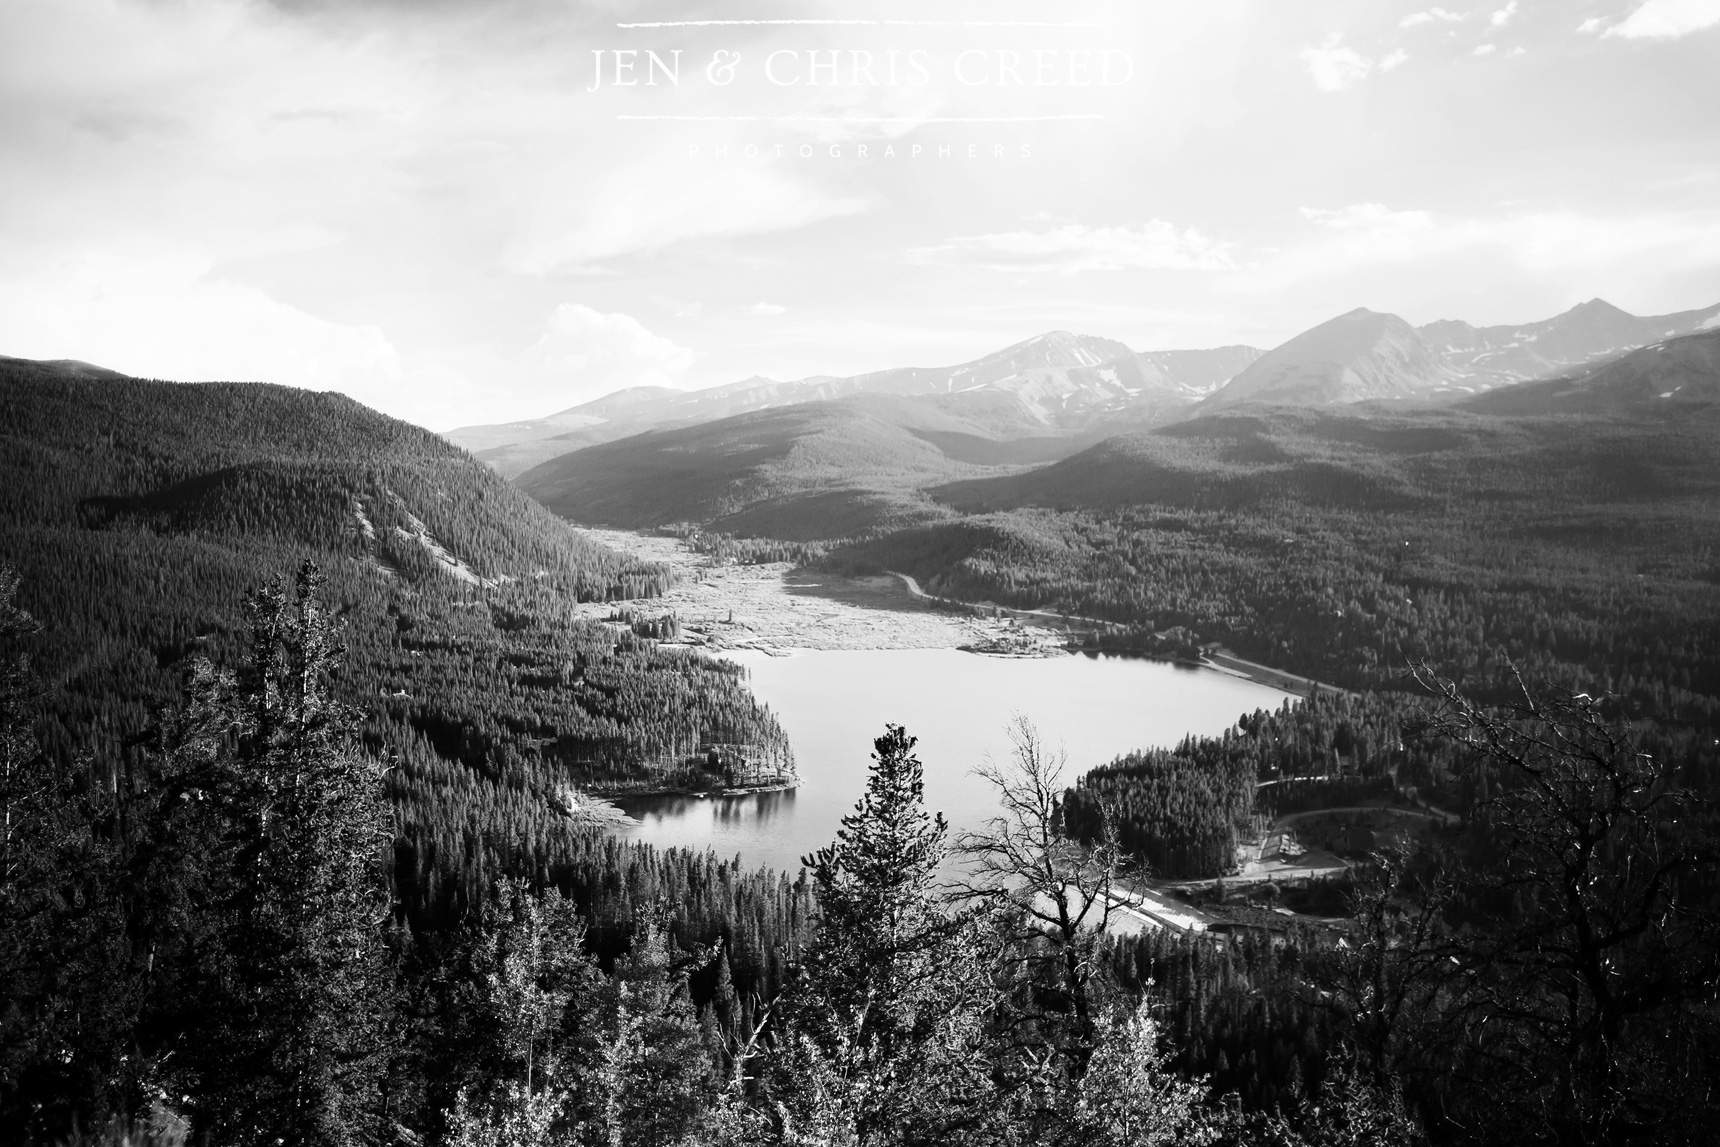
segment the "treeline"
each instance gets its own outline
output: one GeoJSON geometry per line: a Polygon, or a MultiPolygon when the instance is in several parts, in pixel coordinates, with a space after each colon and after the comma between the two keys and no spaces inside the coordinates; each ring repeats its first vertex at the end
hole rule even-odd
{"type": "MultiPolygon", "coordinates": [[[[514,1021],[521,926],[563,966],[581,967],[608,1018],[586,1016],[613,1040],[642,1039],[627,1084],[662,1071],[709,1087],[735,1033],[751,1030],[783,988],[814,915],[806,881],[703,854],[656,850],[612,840],[557,798],[548,778],[517,772],[495,776],[439,757],[409,729],[389,730],[339,699],[339,627],[322,607],[320,576],[308,564],[293,594],[271,587],[249,598],[237,673],[194,659],[180,696],[124,745],[107,742],[69,759],[45,752],[34,734],[51,699],[22,654],[38,626],[15,606],[16,578],[0,577],[0,733],[0,935],[0,1142],[49,1143],[111,1112],[147,1113],[166,1082],[175,1116],[226,1142],[273,1142],[258,1129],[298,1128],[296,1142],[394,1141],[401,1122],[445,1134],[463,1087],[515,1053],[493,1026],[514,1021]]],[[[590,1070],[601,1067],[605,1044],[592,1042],[590,1070]]],[[[676,1127],[699,1108],[683,1099],[676,1127]]]]}
{"type": "MultiPolygon", "coordinates": [[[[40,750],[30,725],[44,695],[20,649],[37,625],[15,605],[16,578],[0,576],[0,825],[0,1142],[58,1142],[111,1116],[156,1123],[161,1143],[185,1140],[171,1125],[188,1122],[198,1137],[233,1143],[397,1142],[404,1126],[460,1116],[462,1089],[514,1055],[524,1021],[528,1076],[534,1037],[515,993],[537,989],[538,968],[520,971],[525,956],[580,969],[611,1038],[643,1045],[623,1073],[631,1086],[659,1071],[705,1083],[722,1056],[723,1039],[779,992],[811,912],[806,886],[704,857],[621,846],[566,820],[517,837],[493,831],[452,867],[418,853],[488,828],[470,821],[438,836],[434,818],[386,845],[413,810],[387,806],[384,764],[362,749],[361,714],[334,693],[340,634],[323,607],[320,576],[307,562],[291,592],[276,584],[247,597],[245,648],[234,670],[196,660],[181,696],[128,749],[65,763],[40,750]]],[[[446,793],[438,811],[496,806],[446,793]]],[[[512,808],[515,829],[539,801],[512,808]]],[[[593,1068],[603,1062],[603,1043],[592,1043],[593,1068]]]]}
{"type": "Polygon", "coordinates": [[[1197,877],[1233,871],[1239,830],[1246,827],[1253,808],[1255,780],[1253,762],[1240,753],[1229,751],[1228,737],[1223,741],[1187,738],[1175,750],[1150,750],[1133,753],[1090,771],[1068,795],[1064,806],[1065,830],[1078,839],[1093,841],[1106,821],[1114,822],[1122,848],[1148,865],[1154,874],[1170,878],[1197,877]]]}
{"type": "Polygon", "coordinates": [[[811,564],[821,561],[836,543],[821,541],[786,541],[770,538],[738,537],[725,533],[691,526],[675,531],[694,551],[711,557],[721,564],[769,564],[776,563],[811,564]]]}
{"type": "Polygon", "coordinates": [[[610,614],[606,621],[626,625],[635,635],[661,641],[679,641],[682,632],[678,616],[672,612],[661,614],[651,614],[631,609],[617,609],[610,614]]]}

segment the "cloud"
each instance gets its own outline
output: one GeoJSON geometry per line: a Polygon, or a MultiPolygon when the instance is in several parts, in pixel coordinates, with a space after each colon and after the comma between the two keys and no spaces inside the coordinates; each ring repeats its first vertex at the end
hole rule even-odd
{"type": "Polygon", "coordinates": [[[1093,270],[1151,269],[1164,270],[1222,270],[1233,266],[1226,244],[1211,241],[1192,229],[1179,230],[1168,222],[1153,220],[1135,227],[1093,227],[1071,223],[1040,231],[1020,231],[954,238],[942,244],[904,250],[904,259],[913,265],[953,265],[1008,272],[1053,272],[1064,275],[1093,270]]]}
{"type": "Polygon", "coordinates": [[[1585,20],[1578,26],[1577,31],[1584,34],[1592,34],[1598,32],[1602,27],[1604,23],[1603,19],[1599,17],[1592,17],[1585,20]]]}
{"type": "Polygon", "coordinates": [[[578,181],[552,181],[558,195],[543,200],[525,230],[509,245],[505,260],[508,270],[529,274],[562,273],[591,263],[636,254],[651,254],[682,242],[790,231],[824,220],[863,213],[875,205],[870,198],[822,191],[812,183],[743,162],[710,160],[708,166],[691,170],[678,155],[672,165],[648,162],[630,166],[608,179],[587,202],[569,201],[564,192],[578,181]]]}
{"type": "Polygon", "coordinates": [[[1399,23],[1400,27],[1407,28],[1437,22],[1449,23],[1462,21],[1466,18],[1466,14],[1453,12],[1436,7],[1429,10],[1413,13],[1404,17],[1399,23]]]}
{"type": "Polygon", "coordinates": [[[209,259],[182,254],[120,257],[104,254],[85,254],[60,260],[55,267],[21,267],[0,275],[0,344],[10,354],[33,358],[78,358],[136,375],[177,380],[267,381],[315,389],[337,389],[376,405],[401,381],[401,365],[395,348],[376,326],[340,324],[285,304],[254,288],[212,275],[209,259]]]}
{"type": "Polygon", "coordinates": [[[1309,279],[1348,274],[1365,267],[1397,264],[1423,267],[1455,256],[1470,259],[1499,253],[1521,270],[1536,275],[1567,275],[1578,272],[1625,278],[1648,270],[1657,278],[1680,270],[1707,267],[1720,257],[1720,214],[1597,215],[1566,211],[1517,210],[1490,217],[1445,216],[1423,210],[1393,209],[1378,203],[1360,203],[1337,209],[1304,208],[1301,215],[1316,228],[1313,236],[1270,260],[1248,268],[1242,277],[1249,286],[1280,288],[1309,279]]]}
{"type": "Polygon", "coordinates": [[[787,308],[782,306],[763,302],[755,303],[749,310],[752,314],[766,317],[780,315],[786,313],[787,308]]]}
{"type": "MultiPolygon", "coordinates": [[[[558,306],[527,357],[533,373],[531,392],[570,402],[633,386],[680,386],[694,362],[694,352],[670,339],[654,334],[632,316],[620,313],[604,313],[583,304],[571,303],[558,306]]],[[[525,387],[513,386],[509,398],[519,400],[525,387]]]]}
{"type": "Polygon", "coordinates": [[[1408,53],[1401,49],[1397,49],[1379,60],[1377,67],[1380,72],[1388,72],[1393,70],[1409,59],[1408,53]]]}
{"type": "Polygon", "coordinates": [[[1333,33],[1321,47],[1304,49],[1298,55],[1306,64],[1315,84],[1321,91],[1330,92],[1340,91],[1365,78],[1373,68],[1373,62],[1352,49],[1341,45],[1341,34],[1333,33]]]}
{"type": "Polygon", "coordinates": [[[703,311],[703,302],[683,300],[672,296],[654,292],[649,295],[650,302],[669,311],[673,318],[695,318],[703,311]]]}
{"type": "Polygon", "coordinates": [[[1473,51],[1473,55],[1480,57],[1494,54],[1497,50],[1496,45],[1489,43],[1485,43],[1476,47],[1473,51]]]}
{"type": "Polygon", "coordinates": [[[1349,235],[1364,235],[1369,242],[1397,248],[1406,238],[1431,232],[1435,226],[1433,217],[1429,212],[1417,210],[1393,210],[1380,203],[1360,203],[1337,209],[1301,208],[1303,217],[1328,231],[1349,235]]]}
{"type": "Polygon", "coordinates": [[[1504,8],[1494,11],[1490,17],[1490,25],[1496,28],[1505,26],[1516,14],[1519,8],[1519,0],[1510,0],[1504,8]]]}
{"type": "Polygon", "coordinates": [[[1647,0],[1621,22],[1607,29],[1603,35],[1634,39],[1673,39],[1720,24],[1720,0],[1647,0]]]}

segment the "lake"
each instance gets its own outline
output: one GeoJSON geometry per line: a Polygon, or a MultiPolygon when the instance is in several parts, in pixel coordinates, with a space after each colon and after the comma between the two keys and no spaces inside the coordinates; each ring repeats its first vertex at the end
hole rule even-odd
{"type": "Polygon", "coordinates": [[[1173,745],[1188,734],[1217,735],[1255,708],[1277,708],[1289,694],[1223,673],[1140,659],[1113,657],[1000,658],[944,649],[808,651],[778,657],[744,650],[724,655],[749,667],[751,689],[774,711],[791,740],[802,782],[798,790],[713,799],[655,798],[617,801],[639,823],[619,835],[662,847],[711,848],[724,857],[738,855],[745,865],[798,869],[801,857],[833,841],[841,820],[864,792],[872,744],[889,721],[920,739],[916,751],[924,766],[926,805],[945,814],[954,833],[980,828],[996,811],[993,791],[971,771],[989,755],[1001,764],[1009,760],[1008,724],[1016,711],[1029,716],[1049,746],[1068,750],[1067,781],[1134,749],[1173,745]]]}

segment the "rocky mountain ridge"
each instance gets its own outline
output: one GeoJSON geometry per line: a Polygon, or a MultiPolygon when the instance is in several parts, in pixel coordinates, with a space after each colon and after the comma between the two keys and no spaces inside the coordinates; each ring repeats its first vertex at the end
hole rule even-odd
{"type": "Polygon", "coordinates": [[[1200,404],[1195,413],[1207,414],[1247,403],[1318,406],[1385,400],[1437,401],[1472,396],[1506,386],[1573,375],[1665,340],[1720,328],[1720,306],[1656,316],[1636,317],[1600,299],[1592,299],[1548,320],[1514,326],[1477,327],[1451,319],[1414,327],[1400,317],[1360,308],[1315,327],[1266,353],[1200,404]]]}

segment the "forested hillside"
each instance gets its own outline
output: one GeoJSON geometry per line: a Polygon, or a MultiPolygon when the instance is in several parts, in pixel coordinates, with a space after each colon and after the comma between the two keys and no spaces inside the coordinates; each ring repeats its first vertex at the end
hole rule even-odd
{"type": "MultiPolygon", "coordinates": [[[[35,732],[58,759],[122,756],[178,692],[190,657],[230,663],[239,655],[243,596],[312,556],[320,565],[347,650],[339,691],[365,715],[364,740],[393,763],[387,785],[400,819],[396,866],[405,910],[421,919],[458,920],[504,872],[547,874],[612,906],[664,862],[602,847],[574,830],[568,786],[634,788],[674,783],[705,740],[755,745],[760,758],[793,767],[777,722],[749,693],[739,668],[666,650],[627,631],[569,619],[566,601],[644,596],[667,584],[667,570],[634,562],[586,539],[468,456],[427,431],[379,415],[341,396],[251,384],[172,384],[8,360],[0,366],[0,561],[19,573],[18,601],[43,627],[31,650],[37,671],[52,685],[35,732]]],[[[683,857],[668,864],[675,878],[722,883],[728,903],[778,897],[774,881],[721,873],[715,862],[683,857]]]]}
{"type": "Polygon", "coordinates": [[[177,685],[175,663],[189,652],[223,653],[242,593],[310,555],[323,564],[341,612],[352,616],[350,689],[379,719],[395,722],[403,745],[426,744],[435,757],[501,774],[539,762],[570,780],[618,780],[703,739],[772,742],[780,736],[727,667],[655,653],[649,642],[616,642],[611,630],[568,623],[561,601],[645,596],[666,584],[667,570],[638,564],[584,538],[466,455],[428,432],[376,414],[341,396],[250,384],[187,385],[114,378],[88,379],[13,360],[0,381],[0,470],[8,476],[0,502],[0,551],[22,576],[21,601],[53,635],[40,663],[74,701],[98,710],[70,724],[120,737],[177,685]]]}
{"type": "Polygon", "coordinates": [[[825,560],[848,567],[898,569],[916,576],[932,592],[1099,617],[1145,630],[1182,626],[1258,660],[1352,688],[1394,688],[1411,661],[1422,660],[1481,689],[1499,686],[1508,657],[1530,676],[1618,692],[1644,712],[1700,722],[1713,721],[1720,692],[1720,596],[1716,592],[1720,447],[1707,417],[1505,418],[1455,411],[1372,416],[1265,410],[1255,414],[1208,418],[1107,444],[1028,474],[941,487],[933,495],[969,514],[838,548],[825,560]]]}

